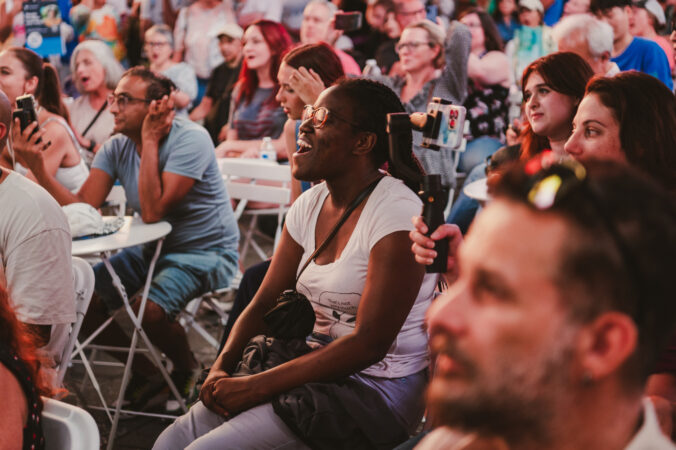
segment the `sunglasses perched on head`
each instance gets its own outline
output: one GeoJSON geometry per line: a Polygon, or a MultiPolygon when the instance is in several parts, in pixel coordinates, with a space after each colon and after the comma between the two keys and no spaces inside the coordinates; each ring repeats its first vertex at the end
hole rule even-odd
{"type": "MultiPolygon", "coordinates": [[[[554,208],[576,193],[582,194],[575,197],[579,199],[583,199],[589,202],[596,213],[602,225],[612,240],[620,255],[622,263],[628,272],[637,297],[640,299],[644,284],[633,253],[611,218],[607,207],[588,178],[586,169],[578,162],[572,159],[560,161],[550,152],[546,152],[533,158],[527,162],[524,170],[528,178],[526,189],[526,201],[535,208],[539,210],[548,210],[554,208]]],[[[639,300],[637,315],[642,316],[641,302],[639,300]]]]}

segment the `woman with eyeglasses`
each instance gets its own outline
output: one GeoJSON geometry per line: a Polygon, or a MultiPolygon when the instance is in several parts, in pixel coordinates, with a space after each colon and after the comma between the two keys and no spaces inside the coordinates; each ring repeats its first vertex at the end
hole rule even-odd
{"type": "MultiPolygon", "coordinates": [[[[16,98],[26,94],[31,94],[35,97],[37,120],[26,128],[27,133],[37,129],[42,140],[39,144],[42,151],[41,160],[44,160],[46,169],[64,186],[72,192],[77,192],[88,176],[89,171],[81,155],[78,140],[70,126],[68,110],[62,100],[59,80],[55,69],[48,63],[44,63],[36,53],[25,48],[13,47],[0,53],[0,88],[4,91],[12,105],[16,108],[16,98]]],[[[10,141],[3,151],[0,163],[36,181],[30,169],[33,162],[31,146],[17,133],[11,133],[18,138],[10,141]]],[[[19,127],[19,120],[15,119],[12,123],[12,127],[19,127]]]]}
{"type": "Polygon", "coordinates": [[[184,62],[175,62],[172,58],[174,50],[174,43],[172,30],[166,25],[163,24],[159,25],[154,25],[145,32],[145,39],[144,46],[149,62],[149,68],[154,72],[165,76],[174,82],[176,89],[174,93],[174,100],[177,113],[187,115],[188,109],[197,96],[198,87],[197,80],[194,69],[188,64],[184,62]]]}
{"type": "Polygon", "coordinates": [[[258,20],[245,29],[243,40],[243,61],[239,79],[232,93],[230,120],[222,129],[219,138],[222,142],[216,148],[216,157],[258,157],[259,150],[264,137],[271,137],[279,158],[286,158],[284,142],[280,138],[286,119],[286,115],[275,98],[278,89],[277,76],[283,54],[291,47],[291,39],[284,27],[278,23],[266,20],[258,20]]]}
{"type": "MultiPolygon", "coordinates": [[[[293,171],[293,154],[299,150],[298,136],[305,105],[313,104],[322,91],[345,76],[341,61],[329,45],[324,43],[302,45],[291,50],[284,56],[277,75],[278,82],[280,86],[276,98],[287,115],[288,119],[284,127],[284,139],[290,165],[293,171]]],[[[270,265],[270,259],[250,267],[244,272],[222,337],[221,348],[227,340],[236,320],[255,295],[270,265]]],[[[303,192],[311,187],[311,183],[293,178],[291,184],[291,204],[303,192]]]]}
{"type": "Polygon", "coordinates": [[[75,48],[71,57],[71,71],[76,89],[81,95],[67,105],[69,110],[71,125],[77,136],[81,147],[94,154],[102,144],[112,135],[114,124],[114,119],[108,108],[107,101],[107,96],[113,92],[124,70],[113,54],[112,50],[105,42],[97,40],[85,40],[75,48]]]}
{"type": "MultiPolygon", "coordinates": [[[[398,94],[408,113],[417,112],[426,112],[428,103],[436,96],[456,104],[463,104],[467,94],[467,66],[471,37],[467,27],[454,21],[446,32],[438,25],[428,20],[422,20],[406,26],[395,48],[399,56],[399,65],[405,76],[379,76],[371,77],[391,87],[398,94]]],[[[415,131],[413,135],[414,153],[428,174],[441,174],[443,185],[452,186],[453,157],[449,149],[443,148],[439,151],[433,151],[422,148],[422,133],[415,131]]]]}
{"type": "MultiPolygon", "coordinates": [[[[225,443],[232,448],[391,448],[403,441],[416,426],[423,412],[422,395],[426,382],[427,336],[422,326],[425,311],[431,300],[437,276],[425,275],[409,250],[410,215],[419,213],[422,205],[413,189],[417,189],[417,180],[399,178],[402,173],[421,173],[411,153],[407,156],[405,170],[389,161],[390,177],[378,169],[388,160],[387,113],[405,111],[396,94],[380,83],[363,79],[347,79],[324,91],[314,104],[305,108],[298,141],[300,149],[294,155],[293,176],[305,180],[325,180],[302,195],[290,208],[282,237],[268,272],[256,296],[237,321],[231,335],[203,385],[200,396],[201,400],[159,436],[154,449],[215,448],[225,443]],[[293,341],[299,349],[282,357],[269,348],[277,361],[259,371],[241,371],[243,366],[258,365],[256,355],[239,364],[248,341],[266,331],[262,317],[274,306],[281,292],[294,288],[307,297],[316,317],[311,335],[293,341]],[[357,206],[325,247],[302,272],[302,268],[351,204],[357,206]],[[355,203],[362,192],[365,198],[355,203]]],[[[269,338],[273,347],[291,350],[289,340],[269,338]]],[[[411,148],[411,134],[403,136],[402,148],[411,148]]],[[[294,317],[288,317],[286,323],[294,323],[294,317]]]]}

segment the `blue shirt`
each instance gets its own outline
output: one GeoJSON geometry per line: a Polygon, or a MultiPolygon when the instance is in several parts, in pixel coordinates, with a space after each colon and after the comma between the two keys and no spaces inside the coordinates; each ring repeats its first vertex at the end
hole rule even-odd
{"type": "MultiPolygon", "coordinates": [[[[182,200],[173,206],[165,218],[172,226],[172,231],[166,238],[163,251],[168,252],[177,252],[208,249],[220,247],[236,249],[239,241],[239,233],[236,221],[215,156],[213,144],[209,134],[200,126],[186,119],[175,118],[169,135],[160,146],[158,154],[160,173],[168,172],[194,179],[195,183],[182,200]]],[[[103,170],[114,180],[119,180],[125,190],[128,204],[136,213],[142,213],[138,191],[138,179],[140,167],[140,157],[132,140],[121,134],[116,134],[103,144],[102,148],[95,157],[91,167],[103,170]]]]}
{"type": "Polygon", "coordinates": [[[619,55],[610,59],[617,64],[621,71],[636,70],[654,76],[660,80],[671,90],[673,90],[673,83],[671,77],[671,73],[666,55],[664,51],[657,43],[640,37],[634,37],[629,46],[619,55]]]}
{"type": "Polygon", "coordinates": [[[502,39],[505,44],[513,39],[515,31],[521,26],[518,21],[510,17],[510,22],[508,26],[503,20],[496,21],[497,28],[502,39]]]}
{"type": "Polygon", "coordinates": [[[545,12],[543,19],[544,24],[552,27],[557,24],[561,17],[563,12],[564,4],[564,0],[555,0],[545,12]]]}

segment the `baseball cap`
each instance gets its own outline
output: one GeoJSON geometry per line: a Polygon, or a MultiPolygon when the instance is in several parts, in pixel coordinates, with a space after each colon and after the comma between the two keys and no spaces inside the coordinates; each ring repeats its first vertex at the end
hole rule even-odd
{"type": "Polygon", "coordinates": [[[536,10],[544,14],[544,8],[540,0],[519,0],[518,5],[519,7],[531,10],[536,10]]]}
{"type": "Polygon", "coordinates": [[[218,37],[224,35],[234,39],[241,39],[243,35],[243,31],[241,27],[234,23],[227,23],[217,29],[213,34],[213,36],[218,37]]]}
{"type": "Polygon", "coordinates": [[[663,10],[661,6],[657,0],[638,0],[633,2],[633,6],[638,7],[645,9],[655,17],[659,26],[664,26],[666,23],[666,18],[663,10]]]}

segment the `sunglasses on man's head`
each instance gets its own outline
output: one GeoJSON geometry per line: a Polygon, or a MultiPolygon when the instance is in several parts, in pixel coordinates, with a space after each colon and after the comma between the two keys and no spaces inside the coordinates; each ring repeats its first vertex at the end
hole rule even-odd
{"type": "MultiPolygon", "coordinates": [[[[644,287],[643,279],[629,246],[613,222],[606,206],[588,178],[586,168],[574,159],[559,160],[552,152],[548,151],[534,157],[525,163],[524,173],[529,177],[526,186],[526,202],[539,210],[547,210],[555,208],[575,193],[582,193],[576,197],[589,201],[596,212],[603,226],[614,243],[620,255],[623,264],[630,275],[637,297],[639,299],[644,287]]],[[[640,300],[638,306],[639,321],[642,313],[640,300]]]]}

